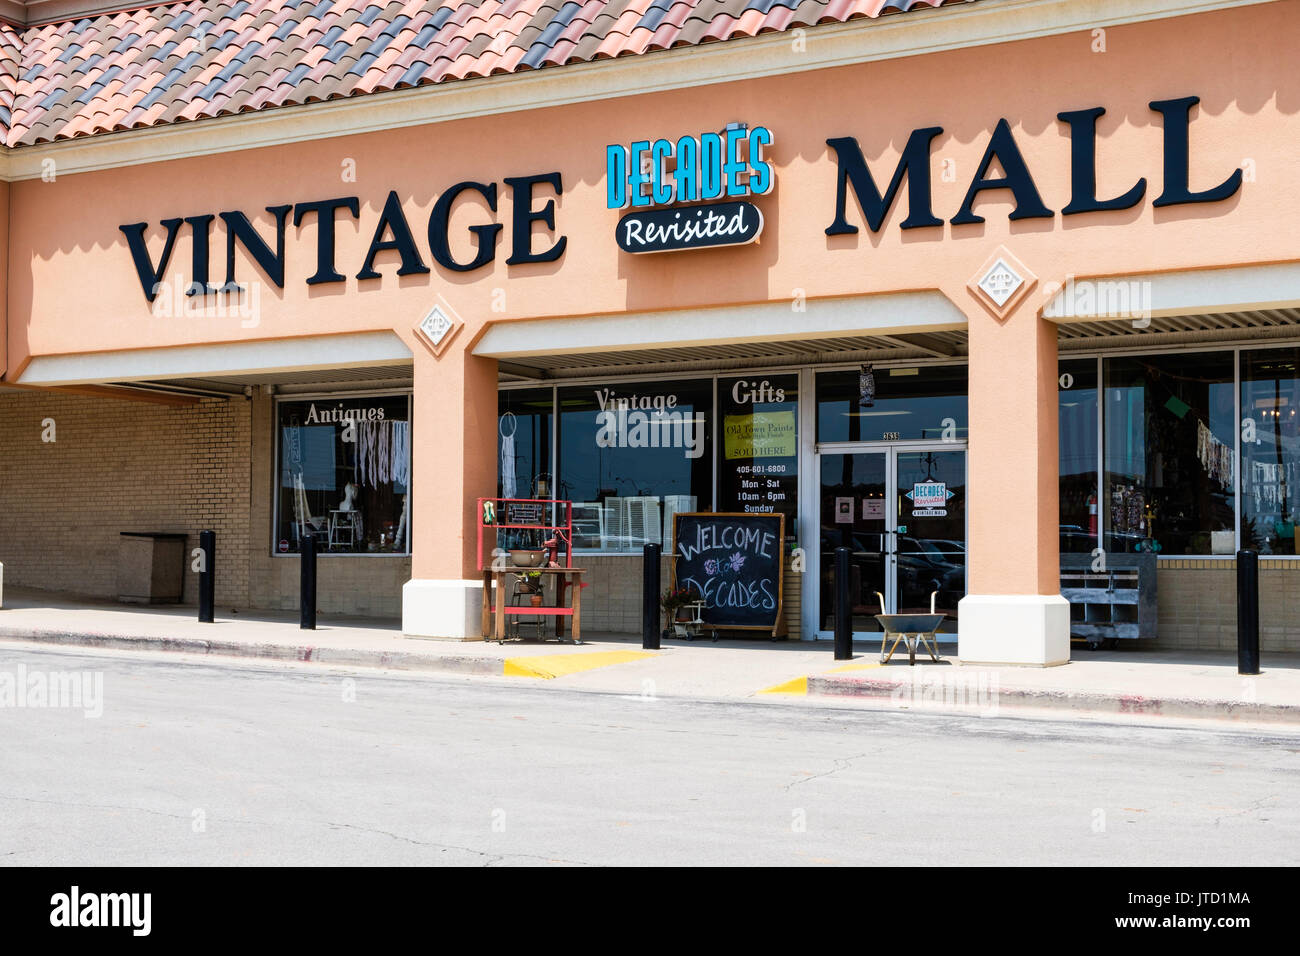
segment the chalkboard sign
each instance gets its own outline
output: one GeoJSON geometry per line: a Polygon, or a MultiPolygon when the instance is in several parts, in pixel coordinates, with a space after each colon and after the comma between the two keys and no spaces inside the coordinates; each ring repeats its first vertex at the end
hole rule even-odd
{"type": "Polygon", "coordinates": [[[673,587],[692,587],[707,602],[702,617],[706,625],[713,628],[760,629],[770,631],[774,637],[784,632],[783,600],[784,514],[689,512],[674,515],[673,558],[673,587]]]}

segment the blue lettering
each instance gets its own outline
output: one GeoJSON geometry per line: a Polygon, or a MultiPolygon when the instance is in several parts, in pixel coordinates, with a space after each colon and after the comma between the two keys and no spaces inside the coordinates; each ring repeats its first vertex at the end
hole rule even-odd
{"type": "Polygon", "coordinates": [[[660,139],[655,141],[651,151],[652,163],[652,192],[653,202],[658,205],[665,205],[673,201],[673,192],[671,188],[664,180],[665,160],[672,156],[673,146],[668,140],[660,139]]]}
{"type": "Polygon", "coordinates": [[[685,136],[678,141],[676,155],[677,161],[675,173],[677,200],[681,202],[690,202],[698,200],[698,149],[696,141],[693,137],[685,136]]]}
{"type": "Polygon", "coordinates": [[[744,196],[747,190],[746,185],[740,182],[741,175],[746,169],[746,163],[740,159],[740,142],[746,139],[747,133],[742,129],[735,128],[726,130],[726,159],[723,172],[726,183],[726,192],[729,197],[744,196]]]}
{"type": "Polygon", "coordinates": [[[642,207],[651,205],[651,197],[644,194],[643,187],[648,181],[645,168],[644,157],[650,146],[649,141],[638,141],[631,145],[629,164],[629,196],[631,205],[635,207],[642,207]]]}
{"type": "Polygon", "coordinates": [[[717,133],[704,133],[700,139],[700,198],[706,200],[715,199],[721,196],[723,192],[722,170],[723,158],[722,138],[717,133]]]}
{"type": "Polygon", "coordinates": [[[765,195],[771,191],[774,180],[770,162],[763,158],[763,147],[771,144],[773,140],[771,132],[768,128],[760,126],[754,128],[749,135],[749,164],[752,170],[749,180],[749,188],[755,195],[765,195]]]}
{"type": "Polygon", "coordinates": [[[627,150],[622,145],[614,144],[607,146],[607,206],[611,209],[619,209],[627,205],[626,181],[627,169],[627,150]]]}

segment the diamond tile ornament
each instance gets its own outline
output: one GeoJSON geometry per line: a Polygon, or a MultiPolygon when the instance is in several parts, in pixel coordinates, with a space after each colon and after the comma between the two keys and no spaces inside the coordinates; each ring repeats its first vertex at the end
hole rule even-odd
{"type": "Polygon", "coordinates": [[[436,356],[452,341],[462,324],[451,309],[436,303],[416,327],[417,334],[425,340],[436,356]]]}
{"type": "Polygon", "coordinates": [[[440,307],[435,306],[422,321],[419,327],[435,347],[439,346],[446,335],[452,328],[452,322],[442,311],[440,307]]]}
{"type": "Polygon", "coordinates": [[[1024,278],[1002,258],[999,258],[977,283],[978,287],[1000,308],[1004,306],[1024,282],[1024,278]]]}
{"type": "Polygon", "coordinates": [[[999,246],[967,282],[967,288],[972,297],[1000,321],[1004,320],[1026,299],[1030,292],[1038,283],[1038,277],[1004,246],[999,246]]]}

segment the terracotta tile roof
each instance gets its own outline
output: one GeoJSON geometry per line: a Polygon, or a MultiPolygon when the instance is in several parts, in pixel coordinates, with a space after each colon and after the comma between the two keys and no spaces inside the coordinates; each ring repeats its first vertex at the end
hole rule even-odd
{"type": "Polygon", "coordinates": [[[13,119],[16,90],[20,73],[21,57],[21,39],[17,30],[6,23],[0,23],[0,130],[7,141],[13,119]]]}
{"type": "Polygon", "coordinates": [[[975,0],[388,0],[244,0],[206,3],[192,0],[26,28],[0,23],[0,136],[11,147],[472,78],[631,55],[786,30],[975,0]]]}

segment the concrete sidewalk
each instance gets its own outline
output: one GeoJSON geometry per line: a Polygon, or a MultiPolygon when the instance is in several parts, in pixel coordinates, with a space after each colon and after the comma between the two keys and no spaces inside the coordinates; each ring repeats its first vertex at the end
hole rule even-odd
{"type": "Polygon", "coordinates": [[[1236,674],[1235,655],[1227,652],[1076,651],[1072,664],[1048,669],[959,665],[953,645],[941,645],[942,661],[909,667],[904,655],[883,666],[878,661],[878,644],[857,643],[853,663],[835,663],[829,642],[773,642],[765,640],[665,641],[659,652],[642,651],[638,636],[602,634],[584,635],[584,644],[510,641],[504,644],[404,638],[398,621],[321,618],[316,631],[300,631],[294,613],[244,612],[218,614],[215,624],[199,624],[194,608],[134,606],[23,589],[7,589],[0,615],[0,641],[110,650],[144,651],[443,673],[485,678],[542,678],[573,689],[651,697],[746,698],[791,704],[810,697],[873,708],[932,710],[981,716],[1025,714],[1178,721],[1187,718],[1300,727],[1300,655],[1267,654],[1262,675],[1247,679],[1236,674]]]}

